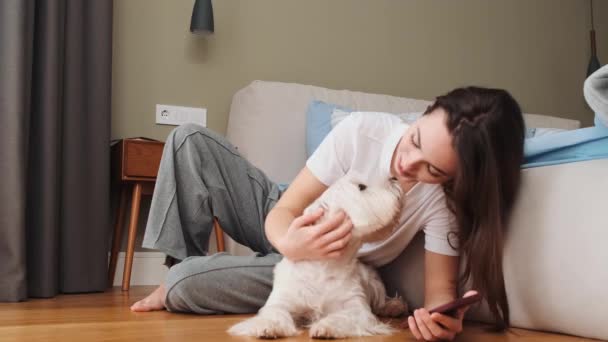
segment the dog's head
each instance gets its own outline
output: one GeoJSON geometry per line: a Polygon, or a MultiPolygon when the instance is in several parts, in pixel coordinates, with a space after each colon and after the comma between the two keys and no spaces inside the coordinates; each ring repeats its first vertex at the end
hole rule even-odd
{"type": "Polygon", "coordinates": [[[403,191],[396,180],[389,179],[372,184],[362,184],[347,177],[343,177],[329,187],[306,211],[310,212],[322,206],[325,210],[323,220],[334,215],[341,209],[349,216],[353,224],[353,235],[358,236],[365,242],[380,240],[390,235],[397,222],[402,204],[403,191]]]}

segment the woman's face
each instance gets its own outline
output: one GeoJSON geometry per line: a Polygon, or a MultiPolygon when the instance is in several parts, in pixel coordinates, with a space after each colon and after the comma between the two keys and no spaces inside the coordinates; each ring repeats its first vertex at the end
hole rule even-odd
{"type": "Polygon", "coordinates": [[[453,178],[457,167],[457,155],[452,145],[452,138],[445,124],[447,113],[441,108],[437,108],[432,112],[423,116],[408,128],[400,140],[393,155],[391,169],[392,175],[396,177],[401,184],[407,186],[419,182],[435,184],[443,183],[453,178]]]}

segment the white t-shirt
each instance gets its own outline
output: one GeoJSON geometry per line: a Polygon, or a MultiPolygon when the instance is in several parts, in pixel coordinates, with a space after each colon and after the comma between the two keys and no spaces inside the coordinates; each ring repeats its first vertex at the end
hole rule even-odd
{"type": "MultiPolygon", "coordinates": [[[[306,165],[321,182],[328,186],[341,177],[347,175],[363,182],[390,178],[390,168],[393,153],[408,126],[396,116],[384,113],[354,112],[337,125],[327,136],[307,161],[306,165]]],[[[387,239],[377,242],[363,244],[358,253],[359,258],[369,264],[377,267],[388,263],[397,257],[410,242],[418,231],[423,229],[425,233],[425,249],[436,253],[454,256],[458,255],[458,251],[452,248],[448,242],[448,235],[450,231],[456,232],[456,223],[454,215],[447,207],[444,192],[440,184],[417,183],[407,192],[397,229],[387,239]]],[[[450,241],[455,247],[457,242],[455,234],[451,234],[450,241]]]]}

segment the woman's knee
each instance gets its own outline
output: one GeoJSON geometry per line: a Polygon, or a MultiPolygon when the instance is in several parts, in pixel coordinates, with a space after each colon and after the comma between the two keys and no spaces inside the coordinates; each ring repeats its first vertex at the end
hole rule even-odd
{"type": "Polygon", "coordinates": [[[214,278],[214,271],[218,269],[219,265],[208,257],[201,257],[189,257],[169,269],[166,280],[166,286],[167,290],[166,299],[166,306],[169,311],[205,313],[214,313],[212,309],[208,307],[204,301],[205,297],[212,297],[218,295],[214,292],[217,288],[214,278]]]}
{"type": "MultiPolygon", "coordinates": [[[[179,126],[173,130],[171,132],[167,140],[172,142],[174,150],[176,151],[183,149],[184,145],[190,144],[196,149],[201,149],[205,150],[212,149],[218,149],[229,152],[232,155],[238,155],[238,151],[226,138],[214,131],[200,125],[193,123],[188,123],[179,126]]],[[[190,151],[190,148],[185,149],[190,151]]]]}
{"type": "Polygon", "coordinates": [[[185,140],[189,136],[196,133],[202,133],[207,136],[209,129],[201,125],[193,123],[185,123],[173,129],[170,133],[169,137],[172,138],[175,143],[179,144],[185,140]]]}

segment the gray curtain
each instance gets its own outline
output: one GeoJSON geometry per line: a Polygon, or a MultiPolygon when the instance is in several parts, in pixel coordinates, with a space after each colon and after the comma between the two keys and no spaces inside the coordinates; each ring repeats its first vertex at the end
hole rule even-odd
{"type": "Polygon", "coordinates": [[[33,297],[50,297],[60,293],[102,291],[106,288],[107,241],[109,222],[109,151],[111,98],[112,0],[0,0],[0,301],[18,301],[33,297]]]}

